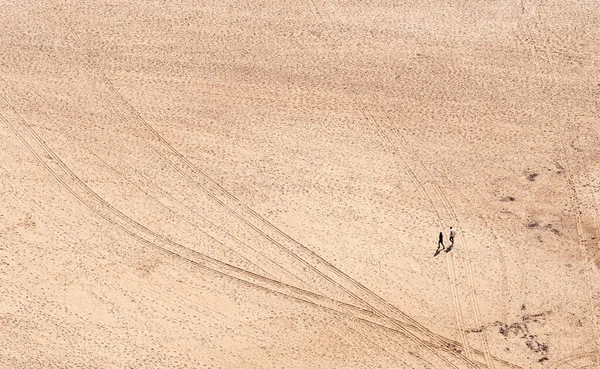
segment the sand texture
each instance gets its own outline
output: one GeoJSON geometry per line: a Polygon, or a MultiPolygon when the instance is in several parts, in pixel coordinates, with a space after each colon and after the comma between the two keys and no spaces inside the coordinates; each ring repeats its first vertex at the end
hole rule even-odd
{"type": "Polygon", "coordinates": [[[416,368],[600,368],[600,2],[584,0],[457,1],[259,0],[105,1],[26,0],[0,2],[0,369],[109,368],[416,368]],[[450,225],[458,231],[453,249],[434,255],[441,230],[447,247],[450,225]]]}

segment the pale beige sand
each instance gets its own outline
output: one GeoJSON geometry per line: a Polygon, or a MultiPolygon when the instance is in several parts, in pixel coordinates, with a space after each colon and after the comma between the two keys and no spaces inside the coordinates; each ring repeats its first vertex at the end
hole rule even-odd
{"type": "Polygon", "coordinates": [[[600,3],[596,1],[322,1],[47,1],[5,1],[0,3],[0,368],[600,368],[600,3]],[[459,230],[454,250],[434,257],[438,233],[453,225],[459,230]]]}

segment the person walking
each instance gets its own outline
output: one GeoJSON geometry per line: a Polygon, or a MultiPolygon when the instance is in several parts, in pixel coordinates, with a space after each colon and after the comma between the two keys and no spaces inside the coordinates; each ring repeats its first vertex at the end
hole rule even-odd
{"type": "Polygon", "coordinates": [[[450,236],[449,238],[451,243],[450,247],[453,247],[454,245],[454,239],[456,235],[456,230],[452,227],[450,227],[450,236]]]}
{"type": "Polygon", "coordinates": [[[440,246],[441,244],[441,249],[445,249],[445,247],[443,243],[443,233],[441,232],[439,233],[438,250],[440,250],[440,246]]]}

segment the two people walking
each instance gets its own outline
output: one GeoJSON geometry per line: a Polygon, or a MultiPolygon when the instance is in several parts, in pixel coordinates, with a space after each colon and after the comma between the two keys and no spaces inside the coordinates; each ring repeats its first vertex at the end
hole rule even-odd
{"type": "Polygon", "coordinates": [[[442,250],[446,250],[444,251],[449,252],[451,250],[454,245],[454,239],[456,235],[456,230],[452,227],[450,227],[450,235],[449,239],[451,243],[447,250],[444,244],[444,239],[443,232],[440,232],[439,235],[438,247],[434,256],[437,256],[440,252],[442,250]]]}

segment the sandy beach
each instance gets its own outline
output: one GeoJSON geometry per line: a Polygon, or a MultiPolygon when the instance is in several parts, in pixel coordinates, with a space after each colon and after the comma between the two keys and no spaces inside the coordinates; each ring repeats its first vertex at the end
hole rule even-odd
{"type": "Polygon", "coordinates": [[[354,0],[264,1],[24,1],[0,1],[0,368],[246,368],[600,368],[600,3],[596,1],[358,1],[354,0]],[[440,231],[446,248],[435,255],[440,231]],[[453,247],[448,240],[451,226],[458,232],[453,247]]]}

